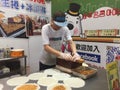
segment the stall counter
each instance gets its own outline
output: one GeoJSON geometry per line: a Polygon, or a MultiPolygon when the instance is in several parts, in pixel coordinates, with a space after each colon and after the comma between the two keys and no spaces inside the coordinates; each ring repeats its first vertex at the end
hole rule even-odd
{"type": "MultiPolygon", "coordinates": [[[[85,80],[85,84],[86,83],[84,87],[80,88],[74,88],[71,90],[109,90],[108,87],[107,77],[106,74],[106,70],[102,69],[98,69],[98,71],[96,75],[90,78],[85,80]]],[[[3,90],[13,90],[14,87],[8,86],[6,83],[8,79],[9,81],[9,79],[17,76],[13,76],[9,77],[0,79],[0,83],[4,85],[4,86],[3,90]]],[[[41,89],[39,90],[46,90],[46,87],[41,86],[41,89]]]]}

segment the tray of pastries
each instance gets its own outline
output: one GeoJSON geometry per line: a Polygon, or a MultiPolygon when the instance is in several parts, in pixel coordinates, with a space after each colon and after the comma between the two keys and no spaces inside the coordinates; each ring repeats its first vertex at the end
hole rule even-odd
{"type": "Polygon", "coordinates": [[[74,69],[72,69],[72,74],[76,76],[78,76],[84,79],[85,79],[89,78],[93,76],[97,73],[97,69],[90,67],[89,67],[82,66],[78,67],[74,69]]]}

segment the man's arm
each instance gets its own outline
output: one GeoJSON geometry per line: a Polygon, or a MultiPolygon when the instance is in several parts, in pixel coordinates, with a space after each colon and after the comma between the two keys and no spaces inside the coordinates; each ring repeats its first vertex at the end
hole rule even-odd
{"type": "Polygon", "coordinates": [[[45,45],[44,46],[45,51],[46,51],[50,53],[55,55],[55,56],[59,57],[61,52],[49,46],[51,45],[47,44],[45,45]]]}
{"type": "Polygon", "coordinates": [[[69,39],[68,44],[70,44],[71,52],[72,57],[73,55],[72,59],[73,57],[73,61],[80,62],[80,63],[84,62],[84,61],[77,52],[75,43],[71,40],[70,41],[69,39]]]}
{"type": "Polygon", "coordinates": [[[71,49],[71,53],[73,56],[76,52],[76,47],[75,43],[71,40],[68,40],[68,45],[69,43],[71,49]]]}
{"type": "Polygon", "coordinates": [[[66,60],[68,60],[72,61],[73,59],[72,60],[72,55],[68,53],[63,53],[57,50],[56,50],[48,45],[47,43],[45,46],[44,44],[44,47],[45,51],[46,51],[52,54],[56,55],[56,57],[66,60]]]}

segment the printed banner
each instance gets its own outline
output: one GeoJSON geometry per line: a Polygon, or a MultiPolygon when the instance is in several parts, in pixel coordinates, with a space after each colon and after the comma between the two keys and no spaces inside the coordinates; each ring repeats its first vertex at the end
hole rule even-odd
{"type": "Polygon", "coordinates": [[[46,4],[45,0],[0,0],[0,37],[7,37],[24,38],[30,36],[36,35],[40,35],[41,33],[41,27],[49,21],[48,16],[46,16],[46,4]]]}
{"type": "Polygon", "coordinates": [[[104,69],[106,68],[106,64],[110,63],[116,60],[120,60],[120,48],[119,44],[109,43],[104,43],[88,42],[84,42],[78,41],[80,42],[75,41],[76,47],[78,53],[85,61],[85,62],[97,67],[104,68],[104,69]]]}

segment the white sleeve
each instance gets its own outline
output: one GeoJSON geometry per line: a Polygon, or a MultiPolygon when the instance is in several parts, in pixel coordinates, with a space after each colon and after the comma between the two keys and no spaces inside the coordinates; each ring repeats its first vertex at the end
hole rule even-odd
{"type": "Polygon", "coordinates": [[[48,28],[47,24],[46,26],[45,24],[42,28],[42,37],[43,45],[48,44],[49,44],[49,39],[47,34],[48,28]]]}

